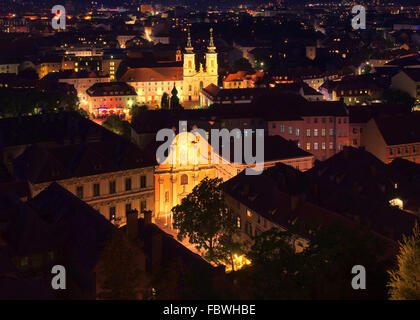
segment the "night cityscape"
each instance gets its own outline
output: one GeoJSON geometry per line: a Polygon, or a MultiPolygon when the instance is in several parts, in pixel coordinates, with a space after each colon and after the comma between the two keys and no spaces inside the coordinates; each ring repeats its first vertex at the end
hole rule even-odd
{"type": "Polygon", "coordinates": [[[260,300],[420,300],[420,2],[416,0],[375,0],[358,2],[346,0],[196,0],[190,1],[152,0],[0,0],[0,300],[142,300],[158,315],[152,319],[195,318],[224,315],[258,316],[260,300]],[[208,301],[199,308],[178,301],[208,301]],[[163,299],[167,304],[153,305],[163,299]]]}

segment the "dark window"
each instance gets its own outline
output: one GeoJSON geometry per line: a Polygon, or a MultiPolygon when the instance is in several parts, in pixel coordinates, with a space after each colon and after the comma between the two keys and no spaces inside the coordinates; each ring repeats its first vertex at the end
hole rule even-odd
{"type": "Polygon", "coordinates": [[[252,225],[248,220],[245,225],[245,230],[246,234],[247,234],[252,237],[252,225]]]}
{"type": "Polygon", "coordinates": [[[140,176],[140,187],[142,188],[146,188],[146,176],[142,175],[144,176],[140,176]]]}
{"type": "Polygon", "coordinates": [[[116,193],[116,182],[114,181],[110,181],[109,184],[109,193],[112,194],[116,193]]]}
{"type": "Polygon", "coordinates": [[[127,203],[125,206],[125,209],[126,213],[130,212],[132,210],[131,203],[127,203]]]}
{"type": "Polygon", "coordinates": [[[141,200],[140,203],[140,212],[144,212],[146,209],[146,202],[145,200],[141,200]]]}
{"type": "Polygon", "coordinates": [[[84,191],[83,186],[79,186],[76,188],[76,192],[77,198],[78,196],[81,200],[84,196],[84,191]]]}
{"type": "Polygon", "coordinates": [[[181,176],[181,185],[187,185],[188,183],[188,175],[184,174],[181,176]]]}
{"type": "Polygon", "coordinates": [[[98,184],[94,184],[93,187],[93,196],[96,197],[100,195],[100,185],[98,184]]]}
{"type": "Polygon", "coordinates": [[[110,207],[109,210],[109,218],[111,221],[116,219],[116,207],[110,207]]]}
{"type": "Polygon", "coordinates": [[[125,181],[125,189],[126,191],[130,191],[132,187],[131,182],[131,178],[126,178],[125,181]]]}

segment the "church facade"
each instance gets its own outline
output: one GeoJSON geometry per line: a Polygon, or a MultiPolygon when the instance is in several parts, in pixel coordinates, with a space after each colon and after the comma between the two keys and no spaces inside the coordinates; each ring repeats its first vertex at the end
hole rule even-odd
{"type": "Polygon", "coordinates": [[[153,108],[159,108],[161,103],[161,98],[164,93],[171,97],[171,90],[175,87],[178,92],[178,97],[182,105],[187,108],[199,107],[199,94],[201,89],[211,84],[218,85],[218,69],[217,54],[211,28],[210,33],[210,39],[205,56],[205,67],[201,64],[197,69],[194,49],[191,42],[190,32],[188,35],[187,45],[182,59],[178,58],[173,62],[164,62],[151,67],[128,68],[119,81],[125,82],[135,88],[137,95],[137,102],[141,104],[146,104],[153,108]]]}

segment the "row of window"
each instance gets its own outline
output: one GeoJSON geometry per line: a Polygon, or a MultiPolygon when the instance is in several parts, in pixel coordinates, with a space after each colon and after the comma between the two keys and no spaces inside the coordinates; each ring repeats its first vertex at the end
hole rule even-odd
{"type": "MultiPolygon", "coordinates": [[[[113,101],[113,99],[115,99],[115,101],[121,101],[125,99],[128,101],[133,100],[134,102],[135,98],[132,98],[128,97],[126,98],[111,98],[108,100],[113,101]]],[[[105,98],[99,99],[98,97],[98,101],[107,101],[107,98],[105,98]]],[[[95,97],[94,101],[96,102],[97,100],[95,97]]]]}
{"type": "MultiPolygon", "coordinates": [[[[112,221],[117,221],[116,211],[116,207],[115,206],[111,206],[110,208],[109,206],[109,220],[112,221]]],[[[145,212],[143,211],[147,210],[147,204],[146,200],[140,200],[140,213],[145,212]]],[[[126,214],[132,210],[132,203],[130,202],[125,204],[125,212],[126,214]]]]}
{"type": "MultiPolygon", "coordinates": [[[[328,119],[329,124],[330,123],[333,123],[333,117],[331,117],[325,118],[327,117],[318,118],[314,117],[316,118],[313,118],[313,123],[317,124],[319,120],[322,123],[326,123],[328,119]]],[[[347,118],[337,118],[337,122],[338,124],[345,123],[343,124],[347,123],[347,118]]],[[[311,118],[307,118],[306,121],[307,123],[311,123],[311,118]]]]}
{"type": "MultiPolygon", "coordinates": [[[[320,133],[324,138],[326,135],[326,129],[322,128],[320,132],[319,129],[313,129],[313,137],[318,137],[320,133]]],[[[296,136],[300,136],[300,129],[296,127],[294,132],[292,126],[288,126],[288,134],[291,135],[295,134],[296,136]]],[[[347,136],[347,131],[345,128],[344,130],[338,129],[338,135],[339,137],[343,136],[347,136]]],[[[307,137],[311,137],[312,132],[311,128],[306,130],[306,135],[307,137]]],[[[280,128],[281,133],[285,133],[285,125],[281,123],[280,128]]],[[[330,127],[329,132],[329,136],[334,136],[334,129],[330,127]]],[[[276,128],[276,124],[274,123],[273,122],[272,127],[272,128],[276,128]]]]}
{"type": "MultiPolygon", "coordinates": [[[[317,143],[319,142],[314,142],[313,145],[311,143],[307,142],[309,143],[306,143],[306,150],[311,150],[311,145],[312,147],[313,146],[313,150],[317,150],[321,149],[322,150],[326,150],[326,142],[321,142],[321,144],[317,143]]],[[[329,142],[329,146],[328,146],[330,150],[333,150],[334,148],[334,142],[329,142]]],[[[340,142],[338,145],[338,150],[341,150],[342,146],[342,145],[340,142]]],[[[298,143],[298,147],[300,147],[300,143],[298,143]]]]}
{"type": "MultiPolygon", "coordinates": [[[[116,192],[116,182],[116,180],[109,181],[109,189],[108,187],[109,194],[115,194],[116,192]]],[[[100,196],[101,192],[99,183],[94,183],[93,186],[93,196],[96,197],[100,196]]],[[[85,198],[84,197],[84,186],[77,186],[76,189],[76,195],[81,199],[85,198]]],[[[132,178],[126,178],[125,181],[125,191],[129,191],[132,190],[132,178]]],[[[146,176],[142,175],[141,177],[140,175],[140,188],[143,188],[142,189],[147,187],[146,180],[146,176]]]]}
{"type": "Polygon", "coordinates": [[[402,154],[402,150],[404,150],[404,154],[406,155],[411,154],[416,154],[417,149],[416,148],[415,146],[408,147],[408,146],[404,148],[390,148],[389,151],[391,156],[394,155],[400,155],[402,154]]]}

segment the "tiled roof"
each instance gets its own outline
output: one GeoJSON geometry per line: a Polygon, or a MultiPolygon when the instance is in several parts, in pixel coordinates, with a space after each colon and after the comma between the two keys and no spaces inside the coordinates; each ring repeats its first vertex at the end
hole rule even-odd
{"type": "Polygon", "coordinates": [[[138,68],[128,69],[120,79],[120,81],[127,82],[170,82],[183,80],[183,67],[156,67],[154,68],[138,68]]]}
{"type": "Polygon", "coordinates": [[[61,112],[59,113],[53,113],[11,118],[4,118],[0,119],[0,147],[10,147],[22,145],[28,145],[36,143],[49,143],[66,144],[79,143],[83,141],[96,141],[112,139],[118,136],[92,121],[85,118],[76,112],[61,112]]]}
{"type": "Polygon", "coordinates": [[[385,164],[368,152],[350,147],[346,147],[343,151],[320,163],[304,174],[312,178],[312,184],[316,186],[316,190],[309,196],[315,201],[324,207],[335,212],[367,225],[374,231],[390,239],[400,240],[403,234],[410,235],[415,221],[419,218],[389,205],[389,200],[398,197],[398,192],[395,188],[395,175],[390,172],[385,164]]]}
{"type": "MultiPolygon", "coordinates": [[[[297,147],[296,143],[289,141],[278,135],[272,136],[264,136],[264,162],[278,161],[283,160],[302,158],[309,157],[313,155],[297,147]]],[[[231,139],[230,150],[230,159],[226,159],[233,163],[236,163],[234,158],[235,146],[233,141],[231,139]]],[[[240,164],[245,164],[245,143],[245,139],[242,139],[242,160],[240,164]]],[[[255,137],[253,137],[252,141],[253,143],[252,148],[253,154],[257,151],[255,137]]],[[[222,151],[220,150],[214,150],[222,155],[222,151]]],[[[210,136],[210,143],[211,141],[211,134],[210,136]]]]}
{"type": "Polygon", "coordinates": [[[137,94],[134,88],[124,82],[111,82],[109,83],[96,83],[93,85],[86,91],[88,95],[92,97],[113,96],[136,96],[137,94]]]}
{"type": "Polygon", "coordinates": [[[377,126],[387,145],[399,145],[403,144],[416,143],[420,142],[420,113],[415,112],[404,115],[384,116],[379,116],[373,119],[377,126]]]}
{"type": "Polygon", "coordinates": [[[153,159],[132,143],[122,138],[120,140],[95,142],[84,144],[50,147],[35,145],[29,147],[14,161],[15,175],[22,179],[26,179],[34,183],[39,183],[93,175],[127,170],[149,166],[153,165],[153,159]]]}
{"type": "MultiPolygon", "coordinates": [[[[407,68],[403,70],[404,73],[412,79],[412,80],[416,82],[420,82],[420,68],[407,68]]],[[[420,65],[420,62],[419,63],[420,65]]]]}

